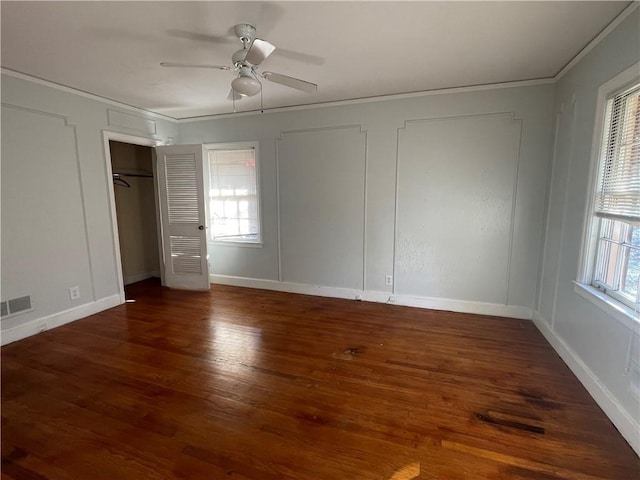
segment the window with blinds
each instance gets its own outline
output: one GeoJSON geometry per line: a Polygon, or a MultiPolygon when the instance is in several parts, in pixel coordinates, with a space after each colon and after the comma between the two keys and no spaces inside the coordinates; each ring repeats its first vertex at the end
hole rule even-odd
{"type": "Polygon", "coordinates": [[[601,155],[600,178],[596,198],[595,211],[599,216],[603,216],[635,221],[640,220],[640,84],[610,99],[607,105],[605,132],[607,136],[601,155]]]}
{"type": "Polygon", "coordinates": [[[209,187],[208,194],[209,237],[212,241],[257,243],[261,242],[259,210],[257,163],[256,149],[253,145],[246,148],[212,148],[208,150],[209,187]]]}
{"type": "Polygon", "coordinates": [[[596,190],[594,212],[598,220],[599,233],[596,247],[593,277],[593,285],[602,290],[610,296],[637,311],[639,303],[640,255],[640,83],[616,95],[607,102],[605,117],[605,123],[600,160],[599,178],[596,190]]]}

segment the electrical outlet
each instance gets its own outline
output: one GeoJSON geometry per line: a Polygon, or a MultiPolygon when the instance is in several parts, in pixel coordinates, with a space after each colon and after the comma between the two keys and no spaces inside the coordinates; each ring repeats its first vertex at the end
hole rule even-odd
{"type": "Polygon", "coordinates": [[[69,295],[71,300],[75,300],[80,299],[80,291],[79,286],[74,286],[69,288],[69,295]]]}
{"type": "Polygon", "coordinates": [[[393,284],[393,276],[391,275],[386,275],[385,278],[385,285],[390,286],[394,285],[393,284]]]}

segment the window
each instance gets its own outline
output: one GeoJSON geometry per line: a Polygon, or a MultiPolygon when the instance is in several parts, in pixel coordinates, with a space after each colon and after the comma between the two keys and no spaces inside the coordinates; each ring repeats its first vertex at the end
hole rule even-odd
{"type": "Polygon", "coordinates": [[[640,84],[636,84],[616,93],[607,100],[604,119],[604,125],[600,151],[598,176],[595,194],[593,228],[597,233],[592,254],[594,256],[592,265],[591,284],[613,299],[637,311],[639,303],[640,255],[640,84]]]}
{"type": "Polygon", "coordinates": [[[638,302],[638,280],[640,276],[640,227],[621,221],[603,217],[600,222],[600,232],[598,243],[596,265],[593,284],[609,295],[634,309],[638,302]]]}
{"type": "Polygon", "coordinates": [[[259,208],[257,161],[257,146],[254,142],[241,144],[226,144],[206,145],[209,186],[208,190],[207,205],[209,239],[213,241],[226,242],[261,243],[259,208]]]}

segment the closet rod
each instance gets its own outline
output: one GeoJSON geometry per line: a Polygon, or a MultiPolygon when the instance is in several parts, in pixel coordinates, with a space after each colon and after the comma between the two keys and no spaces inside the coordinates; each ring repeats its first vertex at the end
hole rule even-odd
{"type": "Polygon", "coordinates": [[[138,177],[153,178],[153,175],[150,173],[113,173],[114,179],[116,176],[121,177],[119,176],[138,177]]]}

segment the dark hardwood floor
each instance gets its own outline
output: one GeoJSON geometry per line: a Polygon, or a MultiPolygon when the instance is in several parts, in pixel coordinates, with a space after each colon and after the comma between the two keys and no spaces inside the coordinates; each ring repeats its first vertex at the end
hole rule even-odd
{"type": "Polygon", "coordinates": [[[502,479],[568,480],[575,479],[639,479],[640,460],[531,322],[212,285],[210,294],[161,289],[154,280],[129,287],[130,303],[2,348],[2,479],[237,479],[250,480],[311,479],[315,480],[502,479]]]}

